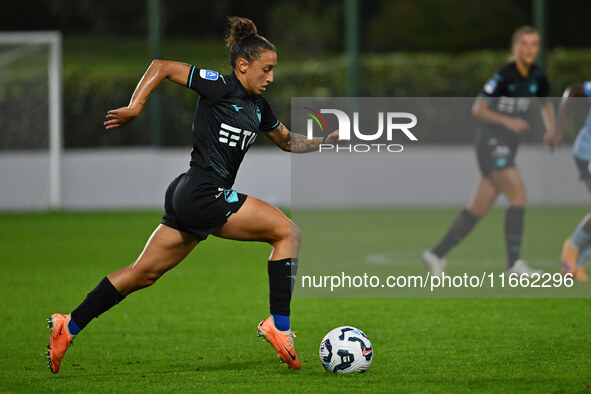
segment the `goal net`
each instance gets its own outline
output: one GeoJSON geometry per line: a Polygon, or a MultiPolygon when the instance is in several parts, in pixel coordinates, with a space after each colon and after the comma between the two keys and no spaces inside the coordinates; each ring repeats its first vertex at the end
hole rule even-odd
{"type": "Polygon", "coordinates": [[[60,207],[61,114],[61,34],[57,32],[17,32],[13,33],[0,33],[0,209],[54,209],[60,207]]]}

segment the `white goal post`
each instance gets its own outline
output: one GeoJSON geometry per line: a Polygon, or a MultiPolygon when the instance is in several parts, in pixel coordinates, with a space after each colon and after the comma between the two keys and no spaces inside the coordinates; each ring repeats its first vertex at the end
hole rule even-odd
{"type": "MultiPolygon", "coordinates": [[[[62,151],[62,39],[60,31],[38,31],[34,32],[0,32],[0,48],[6,48],[0,54],[0,70],[20,61],[27,64],[27,56],[32,56],[39,52],[43,51],[42,57],[47,53],[47,68],[45,72],[44,67],[38,73],[47,72],[48,91],[47,100],[48,115],[47,119],[48,139],[48,163],[47,174],[49,182],[48,191],[48,196],[44,198],[45,202],[38,201],[20,206],[17,201],[15,208],[44,208],[57,209],[61,207],[61,166],[60,162],[62,151]]],[[[9,202],[0,205],[0,209],[11,209],[11,200],[19,199],[18,192],[12,192],[11,198],[4,198],[9,202]]],[[[4,178],[9,178],[2,187],[1,193],[12,187],[9,180],[17,177],[10,178],[5,175],[8,170],[4,169],[4,178]]],[[[14,150],[28,149],[17,144],[15,148],[8,144],[7,150],[11,155],[14,150]]],[[[22,117],[28,116],[23,114],[27,109],[26,102],[20,110],[22,117]]],[[[35,189],[28,188],[28,193],[35,193],[35,189]]],[[[0,120],[7,115],[0,112],[0,120]]],[[[16,165],[4,167],[19,168],[16,165]]],[[[11,81],[2,81],[5,85],[11,81]]],[[[14,128],[18,130],[19,126],[15,124],[14,128]]],[[[0,151],[0,156],[6,152],[0,151]]],[[[19,112],[18,106],[15,112],[19,112]]],[[[5,135],[10,133],[9,129],[5,135]]]]}

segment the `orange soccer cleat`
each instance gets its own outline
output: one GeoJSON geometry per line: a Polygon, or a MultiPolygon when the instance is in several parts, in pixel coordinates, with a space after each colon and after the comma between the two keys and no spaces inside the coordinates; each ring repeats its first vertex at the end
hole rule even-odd
{"type": "Polygon", "coordinates": [[[287,363],[288,367],[297,370],[301,368],[301,364],[295,350],[294,343],[295,334],[291,330],[287,331],[281,331],[276,328],[273,317],[272,316],[262,321],[258,326],[258,336],[261,336],[273,346],[282,362],[287,363]]]}
{"type": "Polygon", "coordinates": [[[48,347],[49,351],[47,352],[48,366],[55,375],[59,370],[62,359],[67,349],[72,343],[73,337],[68,330],[68,324],[70,320],[70,315],[65,315],[58,313],[51,316],[47,321],[51,330],[50,341],[48,347]]]}
{"type": "Polygon", "coordinates": [[[577,261],[579,253],[579,248],[571,245],[571,238],[569,237],[564,241],[561,256],[561,273],[563,276],[567,274],[571,274],[574,276],[577,265],[577,261]]]}

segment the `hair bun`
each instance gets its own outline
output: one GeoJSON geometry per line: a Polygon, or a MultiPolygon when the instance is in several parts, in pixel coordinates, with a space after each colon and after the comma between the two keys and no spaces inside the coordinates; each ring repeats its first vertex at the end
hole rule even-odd
{"type": "Polygon", "coordinates": [[[228,28],[225,34],[225,41],[227,46],[231,47],[235,42],[243,40],[249,37],[257,35],[257,29],[251,19],[240,17],[228,17],[228,28]]]}

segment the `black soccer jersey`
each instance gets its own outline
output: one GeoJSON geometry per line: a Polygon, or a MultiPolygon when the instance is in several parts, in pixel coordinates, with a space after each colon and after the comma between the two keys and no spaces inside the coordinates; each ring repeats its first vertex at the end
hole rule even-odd
{"type": "Polygon", "coordinates": [[[490,78],[486,83],[480,95],[489,101],[490,108],[502,114],[513,116],[519,116],[525,114],[529,107],[531,97],[538,97],[547,100],[549,93],[549,85],[544,69],[536,65],[532,65],[528,76],[524,78],[518,71],[514,61],[505,65],[490,78]]]}
{"type": "MultiPolygon", "coordinates": [[[[537,97],[547,101],[549,93],[549,85],[544,70],[536,65],[532,65],[528,76],[524,78],[518,71],[514,62],[504,66],[488,80],[479,96],[487,100],[491,109],[502,114],[510,116],[524,117],[528,111],[532,97],[537,97]]],[[[476,150],[479,167],[483,176],[489,176],[492,172],[515,166],[515,158],[522,134],[513,131],[500,124],[481,121],[476,140],[476,150]]]]}
{"type": "Polygon", "coordinates": [[[192,127],[193,139],[193,147],[190,164],[192,169],[196,168],[208,172],[212,172],[221,179],[225,187],[229,188],[234,182],[239,167],[245,154],[258,135],[258,131],[268,131],[277,127],[279,123],[267,101],[261,95],[249,94],[239,81],[234,73],[223,75],[213,71],[191,67],[186,85],[200,94],[192,127]]]}

